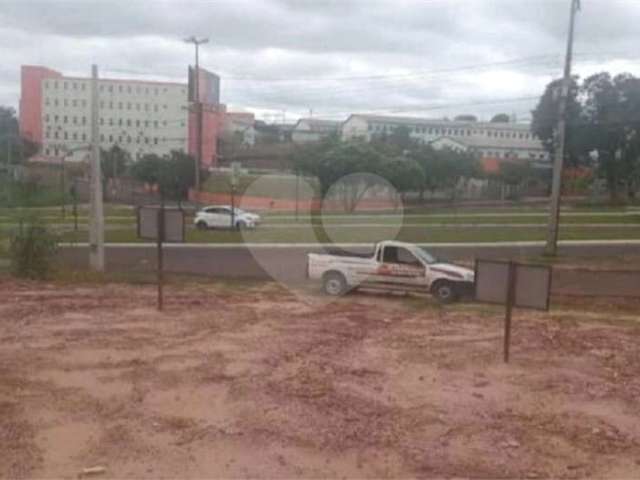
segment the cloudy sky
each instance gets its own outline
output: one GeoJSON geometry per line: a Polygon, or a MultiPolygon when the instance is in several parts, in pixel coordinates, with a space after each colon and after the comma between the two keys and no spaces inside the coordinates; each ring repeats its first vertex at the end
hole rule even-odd
{"type": "MultiPolygon", "coordinates": [[[[185,81],[187,64],[193,60],[193,47],[182,42],[184,37],[194,35],[210,37],[210,43],[202,47],[202,65],[222,76],[222,100],[235,110],[253,111],[266,120],[293,120],[312,111],[315,117],[341,119],[354,112],[440,117],[469,112],[485,118],[496,112],[514,113],[524,121],[547,82],[561,74],[570,0],[393,0],[339,1],[253,0],[208,1],[86,0],[0,0],[0,104],[18,106],[20,64],[42,64],[70,75],[87,75],[93,62],[99,65],[102,76],[125,78],[130,77],[185,81]]],[[[583,76],[602,70],[640,74],[640,0],[584,0],[577,18],[575,72],[583,76]]]]}

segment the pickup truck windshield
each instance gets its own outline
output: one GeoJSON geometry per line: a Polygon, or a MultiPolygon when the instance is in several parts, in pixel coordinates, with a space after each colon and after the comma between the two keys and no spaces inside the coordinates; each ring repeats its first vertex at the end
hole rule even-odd
{"type": "Polygon", "coordinates": [[[425,250],[421,248],[416,248],[414,252],[415,254],[428,264],[432,264],[437,262],[437,258],[432,255],[425,250]]]}

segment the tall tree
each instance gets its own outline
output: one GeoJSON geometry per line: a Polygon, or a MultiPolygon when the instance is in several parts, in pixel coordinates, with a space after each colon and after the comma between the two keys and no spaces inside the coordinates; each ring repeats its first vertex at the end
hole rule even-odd
{"type": "Polygon", "coordinates": [[[490,122],[495,123],[509,123],[510,121],[510,117],[508,114],[504,113],[501,113],[494,115],[490,121],[490,122]]]}

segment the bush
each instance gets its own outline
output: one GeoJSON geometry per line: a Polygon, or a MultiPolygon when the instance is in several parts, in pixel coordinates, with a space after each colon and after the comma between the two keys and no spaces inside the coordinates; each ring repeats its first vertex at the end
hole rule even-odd
{"type": "Polygon", "coordinates": [[[53,257],[57,248],[57,242],[55,236],[50,233],[45,227],[30,223],[20,228],[19,232],[13,235],[10,240],[9,252],[11,273],[18,277],[34,279],[42,279],[47,277],[53,268],[53,257]]]}

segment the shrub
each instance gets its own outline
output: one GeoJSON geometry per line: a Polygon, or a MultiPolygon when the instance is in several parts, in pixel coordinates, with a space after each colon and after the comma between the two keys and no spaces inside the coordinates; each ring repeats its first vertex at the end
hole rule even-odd
{"type": "Polygon", "coordinates": [[[11,272],[14,276],[33,279],[41,279],[46,278],[53,268],[53,257],[57,248],[57,242],[55,236],[48,231],[45,227],[30,223],[21,227],[19,231],[11,237],[9,249],[10,265],[11,272]]]}

